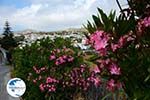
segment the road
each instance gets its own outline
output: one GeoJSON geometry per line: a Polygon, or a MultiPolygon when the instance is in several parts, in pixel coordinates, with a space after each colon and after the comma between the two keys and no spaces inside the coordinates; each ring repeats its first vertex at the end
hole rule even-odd
{"type": "Polygon", "coordinates": [[[6,87],[6,85],[10,78],[10,71],[11,67],[9,66],[4,65],[0,65],[0,100],[19,100],[19,98],[14,98],[10,96],[7,92],[6,87]]]}

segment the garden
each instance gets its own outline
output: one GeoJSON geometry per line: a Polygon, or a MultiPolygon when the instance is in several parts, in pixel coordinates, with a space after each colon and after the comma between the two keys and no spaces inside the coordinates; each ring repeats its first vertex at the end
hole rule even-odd
{"type": "Polygon", "coordinates": [[[49,37],[36,40],[36,41],[30,44],[26,44],[25,46],[19,46],[13,50],[12,56],[13,62],[12,60],[13,69],[12,73],[12,77],[18,77],[24,80],[27,86],[25,94],[22,97],[23,100],[150,100],[150,0],[128,0],[128,8],[123,9],[119,4],[118,0],[116,0],[120,9],[119,15],[116,15],[115,11],[111,11],[110,14],[106,14],[102,9],[98,8],[97,11],[97,15],[92,15],[93,21],[88,21],[88,23],[84,25],[88,32],[83,34],[86,36],[85,45],[91,46],[87,50],[83,50],[80,48],[73,45],[74,44],[71,38],[65,38],[57,37],[54,39],[49,38],[49,37]]]}

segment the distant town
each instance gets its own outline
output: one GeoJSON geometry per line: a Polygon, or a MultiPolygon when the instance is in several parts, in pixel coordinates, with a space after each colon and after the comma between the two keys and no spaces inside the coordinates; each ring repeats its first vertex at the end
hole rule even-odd
{"type": "MultiPolygon", "coordinates": [[[[86,29],[84,28],[70,28],[65,30],[59,31],[45,32],[33,30],[31,29],[23,30],[25,31],[14,32],[14,37],[23,37],[24,39],[24,41],[21,41],[21,46],[23,46],[27,44],[29,44],[37,40],[38,39],[46,38],[47,37],[51,37],[49,38],[53,39],[57,37],[67,38],[71,38],[75,46],[77,46],[83,49],[85,49],[88,47],[84,45],[85,43],[85,41],[84,41],[86,37],[85,36],[85,35],[83,34],[88,33],[86,29]]],[[[0,37],[3,37],[3,35],[0,35],[0,37]]]]}

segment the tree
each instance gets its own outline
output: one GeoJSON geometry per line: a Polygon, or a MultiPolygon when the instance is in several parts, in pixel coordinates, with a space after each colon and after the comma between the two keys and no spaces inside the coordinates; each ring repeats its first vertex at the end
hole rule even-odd
{"type": "Polygon", "coordinates": [[[13,34],[11,30],[11,28],[8,21],[6,21],[5,24],[3,35],[8,36],[13,36],[13,34]]]}
{"type": "Polygon", "coordinates": [[[8,22],[9,21],[6,21],[3,34],[5,36],[1,39],[0,43],[2,48],[3,48],[9,51],[13,49],[13,48],[17,46],[17,43],[14,38],[13,33],[11,30],[11,28],[8,22]]]}
{"type": "Polygon", "coordinates": [[[11,57],[12,59],[11,54],[12,50],[16,47],[17,47],[18,43],[17,42],[14,38],[13,31],[12,33],[11,28],[8,22],[9,21],[6,21],[3,34],[3,37],[0,41],[1,47],[8,51],[7,54],[7,59],[10,64],[11,62],[11,57]]]}

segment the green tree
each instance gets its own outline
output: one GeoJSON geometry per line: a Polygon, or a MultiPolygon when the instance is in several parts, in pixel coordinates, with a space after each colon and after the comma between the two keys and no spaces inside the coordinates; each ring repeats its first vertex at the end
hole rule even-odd
{"type": "Polygon", "coordinates": [[[15,47],[17,46],[17,41],[15,41],[13,33],[11,30],[11,28],[8,22],[9,21],[6,21],[3,34],[3,37],[0,41],[1,47],[9,51],[10,51],[15,47]]]}

